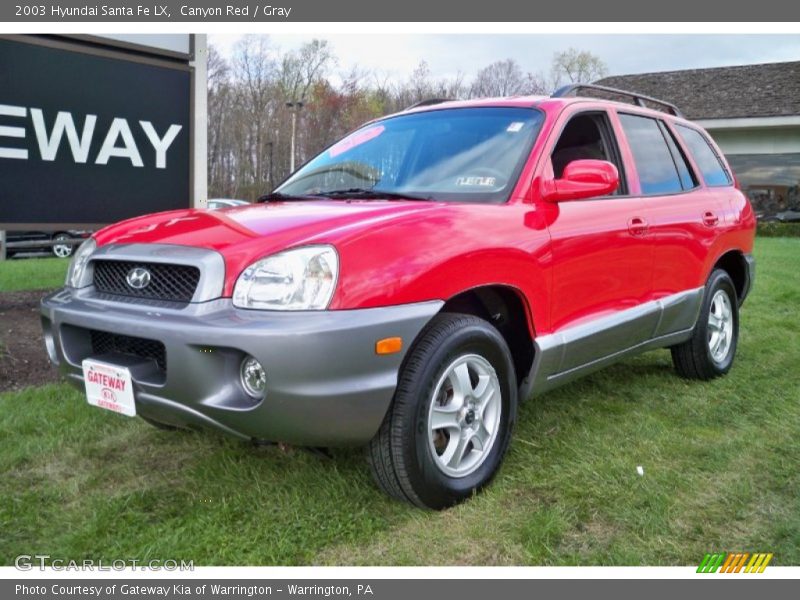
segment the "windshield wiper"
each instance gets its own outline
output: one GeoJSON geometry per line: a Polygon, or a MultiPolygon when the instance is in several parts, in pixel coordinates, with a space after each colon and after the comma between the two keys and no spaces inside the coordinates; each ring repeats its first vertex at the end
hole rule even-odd
{"type": "Polygon", "coordinates": [[[257,201],[259,203],[293,201],[299,201],[318,200],[317,195],[300,195],[286,194],[279,192],[273,192],[268,194],[260,196],[257,201]]]}
{"type": "Polygon", "coordinates": [[[398,200],[431,201],[433,197],[414,194],[386,191],[372,188],[355,188],[328,190],[314,194],[314,196],[321,197],[356,199],[377,199],[398,200]]]}

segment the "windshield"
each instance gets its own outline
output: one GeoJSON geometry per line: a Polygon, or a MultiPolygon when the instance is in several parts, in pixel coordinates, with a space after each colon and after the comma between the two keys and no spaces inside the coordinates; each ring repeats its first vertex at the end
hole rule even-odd
{"type": "Polygon", "coordinates": [[[507,201],[541,126],[542,112],[529,108],[488,107],[483,108],[446,109],[396,116],[363,127],[327,149],[301,168],[275,191],[279,194],[298,196],[323,195],[334,192],[344,195],[368,190],[398,196],[406,194],[411,198],[448,201],[498,203],[507,201]]]}

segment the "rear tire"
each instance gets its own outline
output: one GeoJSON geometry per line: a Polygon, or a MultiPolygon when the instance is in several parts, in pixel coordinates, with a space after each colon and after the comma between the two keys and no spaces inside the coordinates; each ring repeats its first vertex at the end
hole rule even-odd
{"type": "Polygon", "coordinates": [[[509,444],[517,410],[517,387],[513,363],[506,341],[494,327],[482,319],[470,315],[445,313],[436,316],[423,331],[404,361],[393,402],[378,432],[368,445],[368,459],[375,481],[388,495],[423,508],[442,509],[463,501],[490,482],[501,464],[509,444]]]}
{"type": "Polygon", "coordinates": [[[738,342],[739,319],[737,294],[732,280],[726,271],[717,268],[711,275],[706,285],[701,310],[691,338],[687,341],[671,348],[673,363],[678,374],[686,379],[708,380],[724,375],[730,370],[734,360],[738,342]]]}

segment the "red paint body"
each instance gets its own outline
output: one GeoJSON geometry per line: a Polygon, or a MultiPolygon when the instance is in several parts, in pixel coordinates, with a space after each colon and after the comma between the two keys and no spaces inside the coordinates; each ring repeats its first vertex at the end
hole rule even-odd
{"type": "Polygon", "coordinates": [[[385,306],[448,298],[475,287],[500,284],[516,289],[528,307],[532,333],[548,333],[631,306],[703,285],[716,261],[728,251],[752,252],[755,218],[747,198],[735,186],[707,188],[703,183],[691,191],[663,196],[641,196],[631,152],[616,114],[616,110],[658,117],[670,127],[677,118],[642,108],[586,99],[521,98],[499,101],[462,102],[462,106],[537,106],[545,115],[544,124],[507,204],[400,201],[315,201],[271,203],[214,212],[202,210],[175,211],[140,217],[108,227],[94,235],[99,245],[114,243],[166,243],[217,249],[226,259],[225,295],[230,296],[238,275],[255,260],[292,247],[326,242],[336,246],[341,262],[338,285],[330,307],[335,310],[385,306]],[[549,156],[568,117],[585,110],[607,110],[619,144],[630,196],[554,202],[544,199],[554,180],[549,156]]]}

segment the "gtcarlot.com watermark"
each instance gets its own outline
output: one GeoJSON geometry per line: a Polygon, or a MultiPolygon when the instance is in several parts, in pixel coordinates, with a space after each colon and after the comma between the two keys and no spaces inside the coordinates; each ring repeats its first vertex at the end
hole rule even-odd
{"type": "Polygon", "coordinates": [[[50,555],[37,554],[35,555],[20,555],[16,557],[14,564],[15,568],[22,571],[41,570],[68,571],[119,571],[132,570],[181,571],[194,571],[193,561],[169,559],[122,559],[102,560],[86,559],[78,560],[57,558],[50,555]]]}

